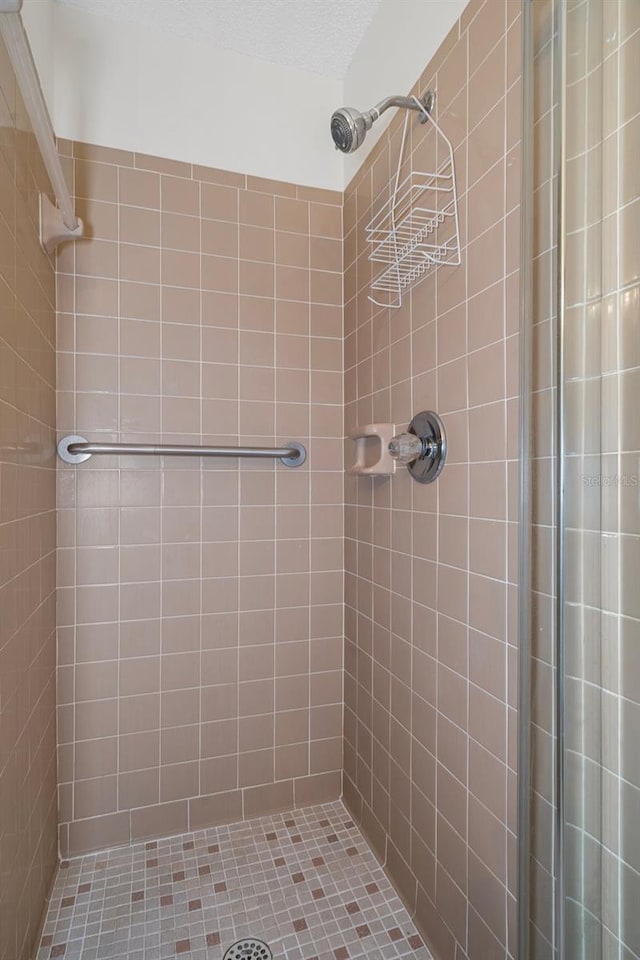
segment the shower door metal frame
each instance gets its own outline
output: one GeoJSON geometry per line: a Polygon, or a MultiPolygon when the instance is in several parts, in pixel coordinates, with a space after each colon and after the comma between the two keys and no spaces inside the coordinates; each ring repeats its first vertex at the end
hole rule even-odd
{"type": "MultiPolygon", "coordinates": [[[[522,0],[522,112],[520,358],[519,584],[518,807],[518,960],[531,960],[531,806],[532,772],[531,768],[532,676],[532,495],[531,486],[533,426],[532,407],[533,317],[534,143],[534,0],[522,0]]],[[[565,297],[565,267],[566,185],[564,173],[566,158],[566,0],[552,0],[556,25],[551,41],[553,52],[552,101],[556,118],[551,133],[554,145],[552,176],[557,183],[556,218],[554,226],[556,310],[552,319],[555,323],[555,402],[551,417],[555,430],[553,457],[555,464],[555,578],[554,644],[555,670],[553,721],[555,740],[555,802],[553,824],[553,951],[557,960],[563,960],[565,953],[565,849],[564,834],[565,800],[564,778],[565,718],[565,620],[564,607],[566,567],[564,533],[565,516],[564,341],[566,308],[565,297]]]]}
{"type": "Polygon", "coordinates": [[[555,645],[556,667],[555,702],[556,783],[554,829],[554,946],[556,957],[561,960],[565,957],[565,807],[565,693],[566,671],[565,616],[566,578],[565,507],[565,387],[566,271],[566,144],[567,26],[567,0],[558,0],[556,38],[554,45],[554,69],[552,98],[557,108],[557,121],[552,133],[556,146],[557,214],[555,243],[557,251],[556,274],[557,317],[556,326],[556,404],[555,409],[556,447],[554,453],[556,464],[556,574],[555,645]]]}
{"type": "Polygon", "coordinates": [[[519,448],[518,645],[519,669],[518,694],[518,957],[522,960],[529,960],[530,948],[531,799],[531,660],[532,650],[531,635],[532,625],[531,606],[532,584],[532,464],[531,404],[532,400],[533,249],[533,179],[534,134],[533,117],[533,0],[522,0],[521,54],[522,88],[521,231],[519,359],[520,373],[519,448]]]}

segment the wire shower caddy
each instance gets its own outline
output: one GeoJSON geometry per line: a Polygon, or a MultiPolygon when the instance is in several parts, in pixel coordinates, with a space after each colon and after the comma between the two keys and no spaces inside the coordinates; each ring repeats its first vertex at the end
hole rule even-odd
{"type": "Polygon", "coordinates": [[[387,265],[371,284],[370,300],[378,306],[400,308],[403,294],[432,268],[441,264],[456,266],[461,263],[457,192],[452,144],[417,97],[412,97],[444,146],[444,159],[433,172],[411,171],[400,183],[409,118],[409,112],[405,118],[397,169],[391,196],[365,228],[370,247],[369,260],[387,265]],[[387,293],[387,300],[383,302],[375,297],[375,292],[387,293]]]}

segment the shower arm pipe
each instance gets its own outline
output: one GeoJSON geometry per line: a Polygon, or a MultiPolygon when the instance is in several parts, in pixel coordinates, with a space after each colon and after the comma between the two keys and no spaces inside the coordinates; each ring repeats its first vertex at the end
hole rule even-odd
{"type": "Polygon", "coordinates": [[[20,12],[23,0],[0,0],[0,31],[16,76],[16,80],[48,175],[58,204],[57,209],[44,194],[40,194],[40,244],[46,252],[51,253],[59,241],[82,237],[83,224],[76,214],[57,150],[55,135],[42,90],[38,74],[20,12]]]}
{"type": "Polygon", "coordinates": [[[371,116],[373,121],[377,120],[387,109],[394,107],[414,110],[421,113],[420,121],[423,123],[427,122],[428,118],[425,114],[429,114],[433,103],[433,95],[430,90],[425,96],[424,101],[420,101],[417,97],[398,96],[389,96],[381,101],[368,111],[371,116]]]}

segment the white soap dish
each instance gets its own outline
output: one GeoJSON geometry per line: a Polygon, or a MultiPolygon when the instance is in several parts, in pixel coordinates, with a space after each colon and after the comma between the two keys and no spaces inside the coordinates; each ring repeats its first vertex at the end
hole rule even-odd
{"type": "Polygon", "coordinates": [[[390,423],[375,423],[353,428],[348,436],[356,442],[356,459],[347,472],[358,475],[389,476],[396,472],[396,462],[405,465],[414,479],[421,483],[427,484],[436,480],[444,468],[447,452],[447,442],[444,423],[434,411],[422,411],[413,417],[406,431],[395,436],[395,425],[390,423]]]}
{"type": "Polygon", "coordinates": [[[349,435],[356,445],[355,461],[347,470],[352,474],[370,476],[384,476],[393,475],[396,470],[396,462],[389,453],[389,444],[395,433],[395,425],[391,423],[373,423],[353,428],[349,435]]]}

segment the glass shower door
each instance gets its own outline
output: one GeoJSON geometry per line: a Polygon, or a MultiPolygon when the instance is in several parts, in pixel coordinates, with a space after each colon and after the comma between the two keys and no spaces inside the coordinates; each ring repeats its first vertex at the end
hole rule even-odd
{"type": "Polygon", "coordinates": [[[633,960],[640,957],[640,0],[534,0],[530,5],[530,73],[524,79],[532,100],[531,176],[533,181],[530,369],[530,435],[531,521],[524,542],[531,552],[529,653],[523,648],[530,671],[530,717],[521,716],[528,732],[521,755],[530,773],[520,826],[528,831],[528,886],[521,930],[522,960],[633,960]]]}
{"type": "Polygon", "coordinates": [[[640,3],[636,0],[582,0],[568,3],[559,11],[558,35],[562,56],[560,118],[559,356],[558,377],[559,492],[558,541],[560,570],[558,707],[562,710],[559,773],[563,835],[560,839],[564,954],[572,960],[633,957],[640,954],[640,525],[638,470],[640,443],[640,217],[638,147],[640,140],[640,3]]]}

